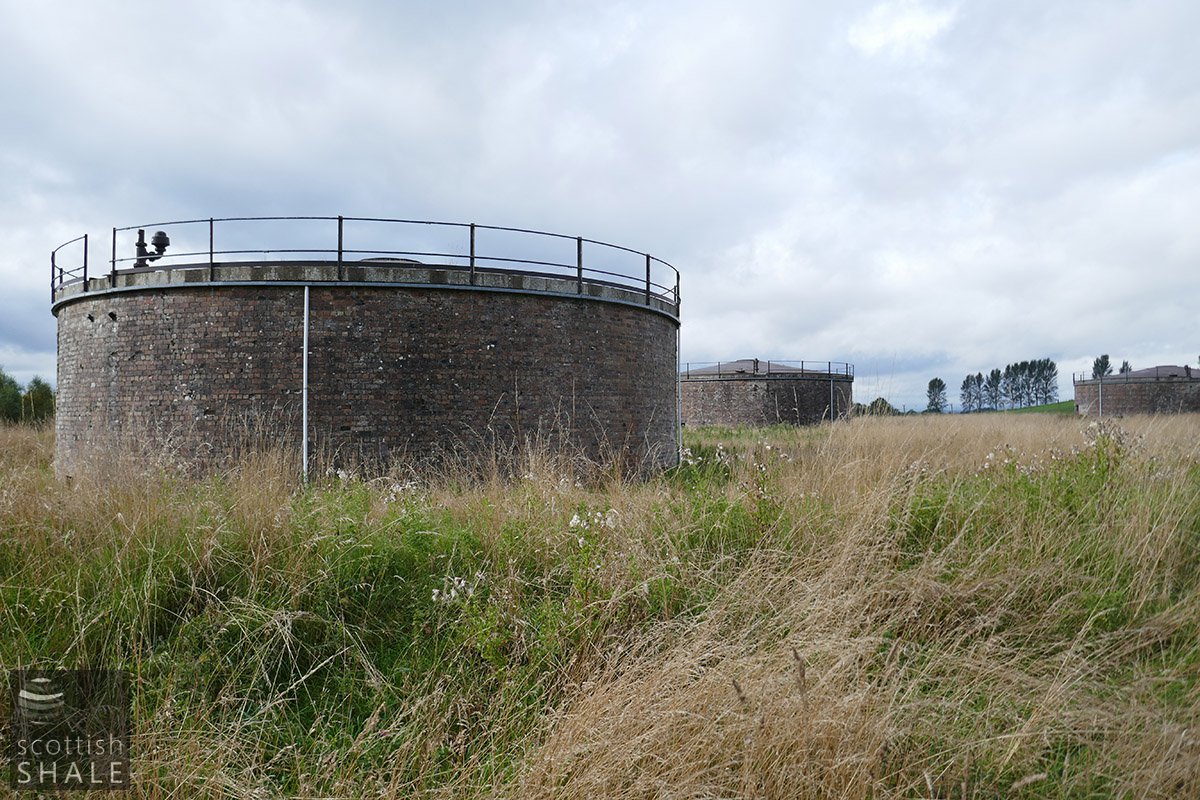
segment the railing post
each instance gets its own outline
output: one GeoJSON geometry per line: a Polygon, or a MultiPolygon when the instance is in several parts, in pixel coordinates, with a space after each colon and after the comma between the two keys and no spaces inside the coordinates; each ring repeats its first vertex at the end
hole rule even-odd
{"type": "Polygon", "coordinates": [[[114,227],[112,231],[112,253],[110,279],[110,288],[115,288],[116,268],[116,253],[117,229],[114,227]]]}
{"type": "Polygon", "coordinates": [[[84,252],[83,256],[83,292],[88,291],[88,234],[85,233],[83,239],[84,252]]]}
{"type": "Polygon", "coordinates": [[[50,297],[52,304],[55,296],[56,255],[56,252],[52,250],[51,255],[50,284],[51,293],[50,297]]]}
{"type": "Polygon", "coordinates": [[[582,237],[577,237],[577,294],[583,294],[583,241],[582,237]]]}
{"type": "Polygon", "coordinates": [[[214,219],[210,217],[208,222],[209,234],[209,281],[213,282],[215,278],[214,247],[214,219]]]}
{"type": "Polygon", "coordinates": [[[470,285],[476,285],[476,223],[470,223],[469,230],[469,273],[470,285]]]}
{"type": "Polygon", "coordinates": [[[646,253],[645,260],[645,280],[646,286],[645,293],[647,306],[651,305],[651,256],[646,253]]]}
{"type": "Polygon", "coordinates": [[[337,219],[338,221],[337,249],[338,253],[337,274],[337,278],[340,282],[343,278],[343,262],[344,224],[344,217],[340,214],[337,219]]]}
{"type": "Polygon", "coordinates": [[[680,289],[679,274],[676,270],[675,298],[676,312],[676,317],[678,317],[681,309],[680,298],[680,289]]]}

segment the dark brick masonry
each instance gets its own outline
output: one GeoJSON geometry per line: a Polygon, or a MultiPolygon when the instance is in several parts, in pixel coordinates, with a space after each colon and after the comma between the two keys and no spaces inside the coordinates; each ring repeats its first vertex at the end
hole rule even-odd
{"type": "MultiPolygon", "coordinates": [[[[662,313],[614,302],[511,292],[360,286],[344,283],[310,288],[310,451],[350,458],[426,457],[454,450],[469,452],[522,440],[528,433],[569,434],[570,444],[597,458],[614,445],[635,459],[651,458],[660,465],[676,463],[676,321],[662,313]]],[[[302,286],[172,286],[79,296],[58,305],[58,364],[57,469],[69,475],[113,442],[169,451],[183,462],[216,465],[235,453],[250,428],[274,442],[299,445],[304,294],[302,286]]]]}
{"type": "Polygon", "coordinates": [[[683,423],[688,426],[718,425],[733,426],[758,426],[774,424],[813,424],[832,418],[836,419],[848,413],[852,403],[852,377],[837,374],[830,376],[730,376],[683,379],[681,383],[683,423]],[[833,415],[830,414],[832,382],[833,415]]]}
{"type": "MultiPolygon", "coordinates": [[[[1103,413],[1104,417],[1133,414],[1162,414],[1200,412],[1200,372],[1193,371],[1191,377],[1186,376],[1158,378],[1113,376],[1103,380],[1103,413]]],[[[1076,412],[1086,416],[1100,416],[1100,404],[1101,382],[1095,380],[1077,381],[1074,385],[1076,412]]]]}

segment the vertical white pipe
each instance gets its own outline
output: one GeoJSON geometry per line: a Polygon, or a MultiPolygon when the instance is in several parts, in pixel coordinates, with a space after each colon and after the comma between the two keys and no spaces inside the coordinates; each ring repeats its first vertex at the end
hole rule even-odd
{"type": "Polygon", "coordinates": [[[309,314],[310,304],[309,299],[310,287],[305,284],[304,291],[303,324],[302,390],[302,471],[304,482],[308,481],[309,458],[308,453],[308,371],[309,349],[309,314]]]}
{"type": "Polygon", "coordinates": [[[681,368],[681,352],[680,337],[681,329],[677,327],[676,334],[676,373],[675,377],[677,398],[676,396],[676,426],[677,448],[677,466],[681,464],[683,455],[682,428],[682,400],[681,377],[680,366],[681,368]]]}

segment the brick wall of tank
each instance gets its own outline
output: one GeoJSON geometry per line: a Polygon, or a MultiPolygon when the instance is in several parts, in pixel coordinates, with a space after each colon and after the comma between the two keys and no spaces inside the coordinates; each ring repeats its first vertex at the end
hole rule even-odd
{"type": "Polygon", "coordinates": [[[814,424],[830,418],[831,382],[834,408],[833,419],[847,414],[852,404],[852,382],[845,379],[794,378],[764,377],[681,381],[682,417],[686,426],[720,425],[735,426],[756,426],[776,424],[814,424]]]}
{"type": "MultiPolygon", "coordinates": [[[[451,450],[470,454],[542,433],[554,447],[579,448],[593,458],[616,446],[638,460],[650,454],[662,464],[674,463],[676,452],[676,324],[660,314],[612,303],[512,293],[340,286],[311,288],[309,338],[310,453],[339,460],[440,456],[451,450]]],[[[215,464],[234,454],[249,432],[298,451],[302,377],[303,287],[227,287],[223,286],[95,295],[59,308],[57,466],[66,475],[103,461],[106,447],[142,449],[153,455],[170,454],[183,463],[215,464]]]]}
{"type": "MultiPolygon", "coordinates": [[[[1112,382],[1104,381],[1103,386],[1103,415],[1108,416],[1135,414],[1155,414],[1200,412],[1200,379],[1131,379],[1127,381],[1115,377],[1112,382]]],[[[1100,386],[1098,382],[1075,383],[1075,401],[1077,412],[1086,416],[1097,416],[1100,412],[1100,386]]]]}

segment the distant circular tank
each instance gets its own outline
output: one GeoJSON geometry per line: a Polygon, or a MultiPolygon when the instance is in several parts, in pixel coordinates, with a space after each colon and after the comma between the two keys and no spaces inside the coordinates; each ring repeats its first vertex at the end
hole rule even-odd
{"type": "Polygon", "coordinates": [[[1097,379],[1081,375],[1074,378],[1075,407],[1078,414],[1085,416],[1117,416],[1133,414],[1164,414],[1200,412],[1200,371],[1189,366],[1164,365],[1107,376],[1097,379]]]}
{"type": "Polygon", "coordinates": [[[805,425],[842,418],[849,414],[852,404],[853,365],[841,362],[795,360],[781,361],[754,359],[686,365],[680,374],[682,419],[685,426],[761,426],[777,424],[805,425]]]}
{"type": "Polygon", "coordinates": [[[131,228],[113,231],[114,256],[99,274],[78,256],[79,241],[57,250],[52,265],[52,309],[58,320],[57,470],[67,476],[102,465],[110,448],[133,449],[202,468],[225,464],[248,445],[267,443],[288,448],[297,460],[323,464],[439,459],[454,455],[476,460],[529,442],[597,460],[619,458],[632,469],[676,464],[679,444],[677,407],[678,279],[674,268],[648,255],[576,237],[464,224],[309,218],[288,222],[302,232],[319,222],[337,245],[304,260],[251,245],[201,253],[188,239],[212,242],[232,220],[159,223],[185,255],[167,254],[145,266],[115,256],[131,228]],[[348,230],[353,222],[367,229],[390,222],[386,249],[355,247],[348,230]],[[411,246],[432,227],[459,242],[411,246]],[[487,233],[506,236],[504,247],[476,242],[487,233]],[[558,261],[547,254],[556,245],[569,256],[558,261]]]}

